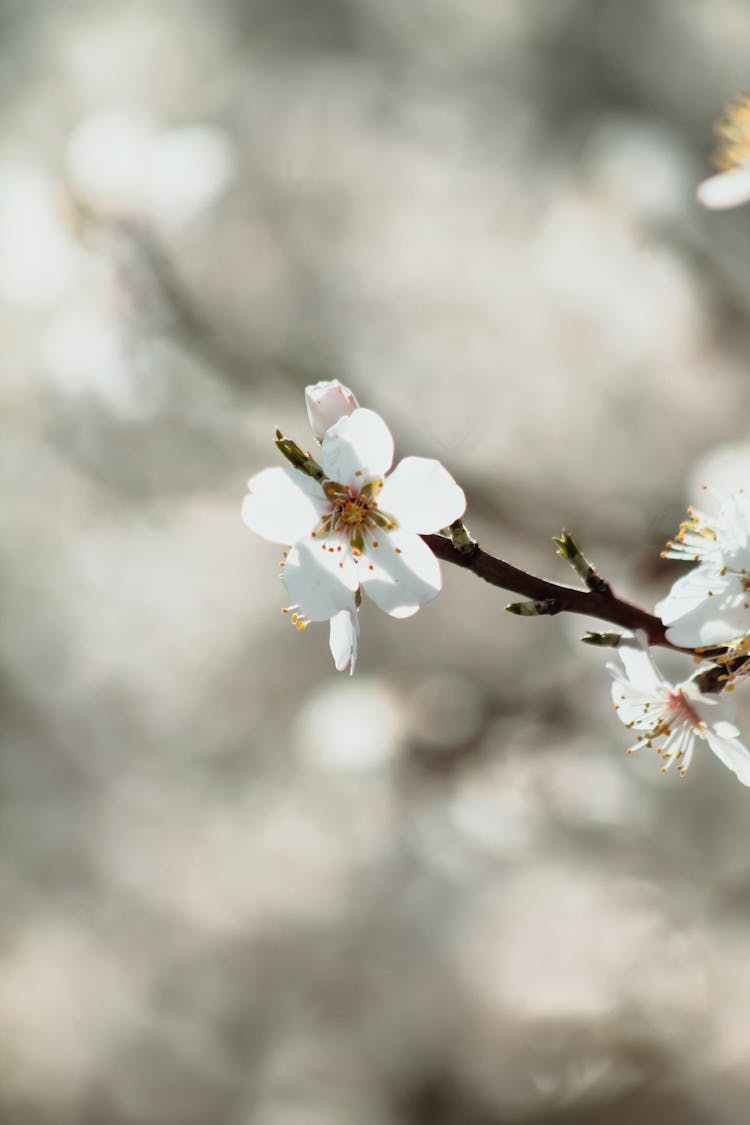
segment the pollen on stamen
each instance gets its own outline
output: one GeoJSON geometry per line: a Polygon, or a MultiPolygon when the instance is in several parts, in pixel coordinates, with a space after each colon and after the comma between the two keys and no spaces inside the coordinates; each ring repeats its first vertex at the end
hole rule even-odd
{"type": "Polygon", "coordinates": [[[312,531],[311,533],[311,537],[315,538],[317,537],[317,533],[316,531],[312,531]]]}
{"type": "Polygon", "coordinates": [[[377,540],[373,540],[372,545],[375,549],[376,548],[379,546],[379,541],[377,540]]]}

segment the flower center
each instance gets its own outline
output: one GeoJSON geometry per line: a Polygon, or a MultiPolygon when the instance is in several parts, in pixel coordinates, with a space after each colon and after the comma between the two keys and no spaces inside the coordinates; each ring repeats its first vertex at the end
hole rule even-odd
{"type": "Polygon", "coordinates": [[[359,491],[328,480],[322,487],[330,503],[330,509],[313,532],[313,537],[326,538],[333,535],[347,540],[356,554],[362,554],[369,539],[373,547],[379,546],[376,534],[379,528],[390,532],[395,526],[395,521],[391,516],[379,510],[376,495],[384,482],[378,479],[365,485],[359,491]]]}
{"type": "Polygon", "coordinates": [[[368,505],[357,500],[348,500],[340,507],[338,517],[338,522],[343,525],[360,525],[367,522],[368,518],[368,505]]]}
{"type": "Polygon", "coordinates": [[[696,709],[685,697],[680,689],[667,694],[663,720],[668,731],[676,726],[686,722],[691,724],[694,729],[702,727],[702,721],[696,709]]]}

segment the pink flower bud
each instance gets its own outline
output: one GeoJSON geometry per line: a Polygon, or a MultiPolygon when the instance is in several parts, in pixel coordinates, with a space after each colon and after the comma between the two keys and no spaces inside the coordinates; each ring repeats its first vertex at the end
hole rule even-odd
{"type": "Polygon", "coordinates": [[[308,416],[311,427],[317,440],[321,443],[327,430],[343,417],[350,415],[357,409],[359,404],[351,391],[337,380],[319,382],[306,388],[305,393],[308,416]]]}

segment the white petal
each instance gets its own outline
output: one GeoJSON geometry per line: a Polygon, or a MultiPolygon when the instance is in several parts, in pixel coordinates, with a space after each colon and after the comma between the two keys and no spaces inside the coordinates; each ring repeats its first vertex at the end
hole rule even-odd
{"type": "Polygon", "coordinates": [[[249,528],[271,542],[291,544],[310,534],[328,505],[319,485],[308,476],[291,468],[277,467],[263,470],[248,481],[249,494],[245,497],[242,507],[242,518],[249,528]]]}
{"type": "Polygon", "coordinates": [[[647,695],[658,697],[666,689],[671,691],[671,686],[661,675],[653,663],[648,652],[634,641],[629,643],[626,638],[620,644],[617,651],[624,667],[628,680],[633,687],[647,695]]]}
{"type": "Polygon", "coordinates": [[[655,611],[665,625],[670,625],[699,607],[703,607],[707,601],[718,603],[717,599],[723,596],[729,585],[728,575],[721,575],[715,564],[699,565],[674,582],[668,595],[656,604],[655,611]]]}
{"type": "Polygon", "coordinates": [[[350,676],[354,673],[357,656],[359,628],[358,612],[353,606],[333,616],[330,621],[330,631],[329,644],[336,668],[339,672],[349,666],[350,676]]]}
{"type": "Polygon", "coordinates": [[[326,432],[322,446],[322,465],[327,477],[340,483],[358,488],[367,483],[384,477],[392,462],[394,447],[393,438],[385,422],[373,411],[360,408],[348,416],[343,417],[326,432]]]}
{"type": "Polygon", "coordinates": [[[448,526],[465,512],[466,500],[463,491],[438,460],[415,457],[408,457],[400,462],[386,481],[378,496],[378,503],[384,512],[394,516],[398,524],[406,530],[423,534],[434,532],[448,526]]]}
{"type": "Polygon", "coordinates": [[[650,730],[656,726],[663,712],[664,706],[664,701],[635,687],[626,680],[620,676],[612,685],[611,692],[613,702],[617,709],[617,714],[619,718],[625,725],[637,730],[650,730]]]}
{"type": "Polygon", "coordinates": [[[292,599],[303,615],[314,621],[328,620],[352,604],[353,594],[357,587],[357,565],[345,548],[338,552],[339,541],[331,537],[322,544],[316,540],[306,540],[299,543],[288,555],[282,574],[284,584],[292,599]]]}
{"type": "Polygon", "coordinates": [[[692,612],[677,620],[666,631],[666,638],[673,644],[683,647],[708,647],[725,643],[743,634],[750,621],[746,610],[744,614],[735,613],[720,617],[713,611],[713,607],[698,607],[692,612]]]}
{"type": "Polygon", "coordinates": [[[734,493],[731,498],[728,507],[727,521],[737,540],[738,545],[742,548],[747,548],[750,541],[750,497],[745,493],[734,493]]]}
{"type": "Polygon", "coordinates": [[[750,167],[741,167],[726,171],[710,177],[703,181],[697,188],[697,198],[706,208],[720,210],[728,209],[750,201],[750,167]]]}
{"type": "Polygon", "coordinates": [[[377,548],[368,545],[366,554],[360,559],[358,566],[360,582],[364,590],[380,609],[394,617],[401,618],[410,616],[417,612],[421,605],[433,599],[441,589],[442,580],[438,560],[421,539],[415,534],[397,531],[381,537],[377,548]]]}
{"type": "Polygon", "coordinates": [[[719,720],[710,724],[713,730],[719,737],[733,739],[738,737],[740,733],[739,729],[732,723],[726,720],[719,720]]]}
{"type": "Polygon", "coordinates": [[[306,387],[305,394],[307,410],[310,425],[317,440],[322,442],[326,432],[341,418],[352,414],[359,407],[356,398],[351,391],[337,380],[323,381],[306,387]]]}
{"type": "Polygon", "coordinates": [[[721,737],[716,731],[709,728],[705,736],[710,748],[723,764],[733,772],[744,785],[750,786],[750,751],[736,738],[721,737]]]}

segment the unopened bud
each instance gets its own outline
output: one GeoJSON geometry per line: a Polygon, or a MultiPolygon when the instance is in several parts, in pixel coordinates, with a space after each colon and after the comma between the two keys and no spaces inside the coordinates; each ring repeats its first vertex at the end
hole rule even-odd
{"type": "Polygon", "coordinates": [[[552,615],[558,613],[560,608],[558,599],[554,598],[545,599],[513,603],[509,603],[504,607],[506,611],[521,616],[529,616],[552,615]]]}
{"type": "Polygon", "coordinates": [[[319,382],[306,388],[305,394],[308,416],[313,433],[318,441],[322,442],[326,432],[341,418],[352,414],[359,405],[352,391],[337,380],[319,382]]]}
{"type": "Polygon", "coordinates": [[[576,573],[585,583],[592,592],[608,595],[612,592],[608,582],[599,575],[580,549],[576,542],[567,530],[563,529],[560,537],[552,537],[557,546],[557,554],[570,564],[576,573]]]}
{"type": "Polygon", "coordinates": [[[450,537],[454,547],[462,553],[467,554],[471,554],[477,549],[477,544],[464,525],[462,519],[457,519],[447,528],[442,530],[441,534],[450,537]]]}
{"type": "Polygon", "coordinates": [[[321,481],[326,478],[322,468],[309,454],[304,452],[292,439],[284,438],[281,431],[277,429],[275,443],[280,451],[293,466],[316,480],[321,481]]]}
{"type": "Polygon", "coordinates": [[[589,630],[584,636],[580,638],[582,642],[593,646],[602,647],[611,647],[615,648],[619,646],[622,639],[622,635],[615,632],[604,633],[589,630]]]}

